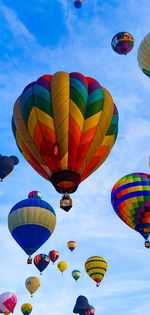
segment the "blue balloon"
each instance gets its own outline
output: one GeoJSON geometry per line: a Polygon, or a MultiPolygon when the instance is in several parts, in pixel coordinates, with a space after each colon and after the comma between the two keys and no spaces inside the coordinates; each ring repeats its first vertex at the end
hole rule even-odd
{"type": "Polygon", "coordinates": [[[80,0],[75,0],[74,2],[74,6],[78,9],[82,7],[82,1],[80,0]]]}
{"type": "Polygon", "coordinates": [[[33,198],[29,198],[21,201],[16,204],[11,210],[8,216],[8,225],[10,232],[16,241],[25,252],[29,256],[35,252],[46,242],[53,232],[55,228],[56,222],[56,216],[55,212],[51,206],[46,202],[39,198],[33,198]]]}

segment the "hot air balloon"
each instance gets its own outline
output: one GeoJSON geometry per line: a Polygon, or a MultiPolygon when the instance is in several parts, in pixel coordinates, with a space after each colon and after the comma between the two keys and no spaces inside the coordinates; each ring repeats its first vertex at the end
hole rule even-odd
{"type": "Polygon", "coordinates": [[[36,277],[30,277],[26,279],[25,284],[26,287],[29,292],[30,292],[31,296],[32,297],[33,297],[33,293],[39,288],[40,284],[40,280],[36,277]]]}
{"type": "Polygon", "coordinates": [[[28,303],[24,303],[21,307],[21,310],[24,315],[29,315],[32,311],[32,305],[28,303]]]}
{"type": "Polygon", "coordinates": [[[80,278],[81,272],[78,270],[73,270],[72,272],[72,276],[76,281],[80,278]]]}
{"type": "Polygon", "coordinates": [[[37,200],[37,198],[41,199],[42,198],[42,194],[38,191],[33,191],[28,194],[28,198],[36,198],[37,200]]]}
{"type": "Polygon", "coordinates": [[[106,271],[107,271],[107,263],[104,258],[98,256],[94,256],[87,259],[87,261],[85,263],[85,269],[89,276],[96,282],[96,286],[99,287],[100,283],[102,280],[104,276],[106,271]]]}
{"type": "Polygon", "coordinates": [[[35,256],[34,259],[34,263],[37,268],[40,272],[41,275],[43,270],[44,271],[47,266],[48,266],[50,261],[49,257],[45,254],[39,254],[35,256]]]}
{"type": "Polygon", "coordinates": [[[118,54],[123,55],[125,55],[129,53],[132,49],[134,45],[134,39],[132,35],[126,32],[120,32],[116,34],[113,38],[111,42],[112,49],[118,54]]]}
{"type": "Polygon", "coordinates": [[[74,3],[75,8],[79,9],[80,8],[82,7],[82,1],[80,0],[75,0],[74,3]]]}
{"type": "Polygon", "coordinates": [[[74,241],[70,241],[67,243],[68,249],[72,252],[76,247],[76,242],[74,241]]]}
{"type": "Polygon", "coordinates": [[[15,164],[16,166],[19,162],[19,159],[15,156],[9,156],[11,157],[6,156],[2,156],[0,153],[0,178],[1,182],[2,182],[4,178],[8,176],[13,171],[15,164]]]}
{"type": "Polygon", "coordinates": [[[138,58],[139,67],[142,69],[143,73],[149,77],[150,77],[150,33],[148,33],[144,38],[141,43],[139,47],[138,51],[137,60],[138,58]]]}
{"type": "Polygon", "coordinates": [[[41,77],[36,81],[29,84],[15,103],[12,121],[12,127],[18,148],[24,157],[37,172],[46,179],[50,181],[58,192],[64,194],[69,194],[75,192],[79,184],[98,168],[105,160],[109,154],[116,140],[118,129],[118,114],[117,109],[109,92],[98,83],[95,79],[83,76],[82,74],[74,72],[69,74],[65,72],[58,72],[53,75],[45,75],[41,77]]]}
{"type": "Polygon", "coordinates": [[[17,303],[17,295],[13,293],[9,292],[6,292],[0,295],[0,313],[2,313],[6,315],[10,315],[9,314],[14,312],[14,309],[17,303]]]}
{"type": "Polygon", "coordinates": [[[62,272],[63,275],[63,273],[66,269],[67,267],[67,263],[64,261],[60,261],[57,265],[58,269],[62,272]]]}
{"type": "Polygon", "coordinates": [[[74,313],[82,315],[88,315],[88,311],[90,311],[90,307],[88,301],[88,299],[84,296],[81,295],[77,298],[75,306],[73,310],[73,314],[74,313]]]}
{"type": "Polygon", "coordinates": [[[146,247],[150,247],[150,243],[149,243],[148,239],[150,232],[150,175],[143,173],[132,173],[122,177],[114,186],[111,195],[111,199],[112,205],[116,213],[122,220],[124,222],[130,227],[140,233],[144,238],[146,240],[145,245],[146,247]]]}
{"type": "Polygon", "coordinates": [[[92,305],[88,305],[90,306],[90,311],[87,313],[90,315],[95,314],[95,309],[92,305]]]}
{"type": "MultiPolygon", "coordinates": [[[[29,257],[28,259],[28,263],[32,263],[31,255],[35,252],[46,242],[53,232],[55,228],[56,222],[56,215],[52,207],[48,203],[44,201],[39,198],[30,198],[26,199],[19,202],[12,208],[8,216],[8,224],[9,230],[12,235],[16,241],[29,257]]],[[[31,193],[28,195],[30,196],[33,194],[31,193]]]]}
{"type": "Polygon", "coordinates": [[[49,252],[48,255],[49,259],[53,262],[54,265],[54,263],[59,257],[59,252],[55,250],[53,250],[49,252]]]}

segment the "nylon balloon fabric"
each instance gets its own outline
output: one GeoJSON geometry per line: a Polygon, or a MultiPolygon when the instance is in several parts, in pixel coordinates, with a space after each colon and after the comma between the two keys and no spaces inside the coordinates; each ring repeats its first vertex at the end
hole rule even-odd
{"type": "Polygon", "coordinates": [[[88,258],[86,262],[85,263],[85,270],[90,277],[96,282],[96,283],[98,287],[103,278],[107,270],[107,263],[104,258],[97,256],[93,256],[89,258],[88,258]]]}
{"type": "Polygon", "coordinates": [[[111,199],[112,205],[116,213],[128,226],[137,231],[146,239],[148,238],[150,231],[150,175],[143,173],[131,173],[121,178],[114,186],[112,190],[111,199]]]}
{"type": "Polygon", "coordinates": [[[114,51],[118,54],[123,55],[127,55],[132,49],[134,45],[134,39],[132,35],[126,32],[120,32],[116,34],[113,38],[111,42],[111,45],[114,51]]]}
{"type": "Polygon", "coordinates": [[[148,33],[144,38],[141,43],[138,50],[138,54],[137,57],[139,65],[143,72],[143,73],[149,77],[150,77],[150,33],[148,33]]]}
{"type": "Polygon", "coordinates": [[[98,83],[95,79],[83,76],[82,74],[74,72],[69,74],[65,72],[58,72],[53,75],[45,75],[41,77],[36,81],[29,84],[15,103],[12,121],[12,127],[18,148],[24,157],[37,172],[46,179],[51,181],[57,191],[61,193],[67,192],[71,193],[75,191],[80,183],[99,167],[105,160],[109,154],[116,140],[118,129],[118,112],[116,107],[109,92],[98,83]]]}

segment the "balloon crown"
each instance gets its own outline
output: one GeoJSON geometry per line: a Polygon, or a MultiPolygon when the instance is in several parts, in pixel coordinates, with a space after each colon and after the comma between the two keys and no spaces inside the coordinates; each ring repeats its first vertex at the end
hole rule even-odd
{"type": "Polygon", "coordinates": [[[42,194],[38,191],[32,191],[28,194],[28,198],[32,198],[41,199],[42,198],[42,194]]]}

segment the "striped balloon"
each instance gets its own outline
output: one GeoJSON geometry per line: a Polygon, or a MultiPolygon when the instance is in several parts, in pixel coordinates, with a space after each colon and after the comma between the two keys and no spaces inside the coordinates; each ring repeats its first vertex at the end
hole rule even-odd
{"type": "Polygon", "coordinates": [[[11,210],[8,216],[8,227],[10,232],[16,241],[21,247],[27,255],[31,255],[35,252],[46,242],[53,232],[55,228],[56,222],[56,215],[52,207],[46,202],[38,198],[28,198],[17,203],[11,210]]]}
{"type": "Polygon", "coordinates": [[[93,78],[85,77],[82,74],[74,72],[69,74],[65,72],[58,72],[53,75],[45,75],[41,77],[36,81],[29,84],[15,103],[12,121],[12,127],[16,142],[20,151],[24,157],[37,172],[52,183],[57,191],[61,193],[70,193],[75,191],[80,183],[99,167],[105,160],[109,154],[116,140],[118,129],[118,114],[117,109],[109,92],[104,88],[93,78]]]}
{"type": "Polygon", "coordinates": [[[106,271],[107,271],[107,263],[104,258],[98,256],[95,256],[88,258],[85,264],[85,269],[88,274],[96,283],[97,287],[98,287],[104,276],[106,271]]]}
{"type": "Polygon", "coordinates": [[[70,241],[67,243],[68,249],[72,252],[76,247],[76,242],[74,241],[70,241]]]}
{"type": "Polygon", "coordinates": [[[29,315],[32,311],[32,305],[28,303],[24,303],[21,307],[21,310],[24,315],[29,315]]]}
{"type": "Polygon", "coordinates": [[[41,193],[38,191],[33,191],[28,194],[28,198],[37,198],[41,199],[42,197],[41,193]]]}
{"type": "Polygon", "coordinates": [[[48,255],[49,259],[53,262],[54,265],[54,263],[59,257],[59,252],[55,250],[53,250],[49,252],[48,255]]]}
{"type": "Polygon", "coordinates": [[[72,272],[72,276],[76,281],[80,278],[81,272],[78,270],[73,270],[72,272]]]}
{"type": "Polygon", "coordinates": [[[44,271],[47,266],[48,266],[50,261],[49,257],[45,254],[39,254],[35,256],[34,259],[34,264],[40,272],[42,275],[42,271],[44,271]]]}
{"type": "Polygon", "coordinates": [[[137,57],[139,65],[143,72],[143,73],[149,77],[150,77],[150,33],[148,33],[144,38],[141,43],[138,50],[138,54],[137,57]]]}
{"type": "Polygon", "coordinates": [[[131,173],[121,178],[114,186],[112,190],[111,197],[112,205],[116,213],[128,226],[137,231],[146,239],[147,239],[150,233],[150,175],[143,173],[131,173]]]}

